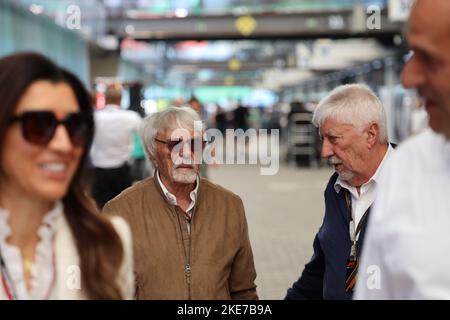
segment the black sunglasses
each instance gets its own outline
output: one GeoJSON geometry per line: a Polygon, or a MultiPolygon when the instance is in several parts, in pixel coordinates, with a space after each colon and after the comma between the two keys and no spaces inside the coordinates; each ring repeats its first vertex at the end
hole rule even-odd
{"type": "Polygon", "coordinates": [[[166,141],[155,138],[155,141],[166,145],[169,151],[172,152],[173,148],[179,144],[182,143],[188,143],[190,144],[191,152],[194,153],[195,151],[195,146],[199,144],[203,147],[208,142],[200,138],[194,138],[186,140],[180,139],[174,140],[170,140],[166,141]]]}
{"type": "Polygon", "coordinates": [[[70,113],[62,120],[57,119],[54,113],[50,111],[27,111],[18,116],[15,116],[10,119],[10,125],[16,122],[20,122],[21,126],[21,131],[24,139],[31,143],[43,146],[46,146],[53,138],[57,128],[61,123],[65,127],[73,146],[84,146],[93,131],[93,118],[88,114],[80,112],[74,113],[70,113]]]}

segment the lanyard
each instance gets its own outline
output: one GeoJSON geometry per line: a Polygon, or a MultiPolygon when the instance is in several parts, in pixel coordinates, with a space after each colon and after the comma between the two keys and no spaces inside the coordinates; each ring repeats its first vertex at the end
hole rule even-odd
{"type": "Polygon", "coordinates": [[[349,230],[350,228],[349,234],[350,232],[351,246],[350,259],[352,260],[356,259],[357,255],[357,238],[367,218],[370,208],[370,206],[366,211],[362,217],[356,228],[355,227],[355,222],[353,218],[352,209],[352,204],[350,192],[349,192],[346,188],[344,193],[347,206],[350,212],[350,225],[349,230]]]}
{"type": "MultiPolygon", "coordinates": [[[[2,284],[5,292],[7,296],[8,300],[18,300],[17,290],[15,289],[13,281],[2,255],[2,254],[0,249],[0,258],[1,280],[2,284]]],[[[54,236],[51,244],[53,244],[52,253],[52,280],[50,284],[46,294],[44,300],[49,300],[51,294],[56,283],[56,261],[55,257],[54,236]]]]}
{"type": "Polygon", "coordinates": [[[0,250],[0,260],[1,278],[2,284],[5,290],[8,300],[17,300],[16,290],[14,288],[11,276],[10,276],[4,260],[0,250]]]}

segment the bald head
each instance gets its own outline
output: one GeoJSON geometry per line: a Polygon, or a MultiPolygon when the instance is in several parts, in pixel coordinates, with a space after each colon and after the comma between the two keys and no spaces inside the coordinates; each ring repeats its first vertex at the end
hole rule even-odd
{"type": "Polygon", "coordinates": [[[106,104],[111,104],[120,105],[122,96],[122,86],[119,84],[112,84],[107,87],[105,94],[105,100],[106,104]]]}
{"type": "Polygon", "coordinates": [[[416,0],[412,8],[407,35],[407,41],[413,53],[412,57],[405,66],[402,75],[402,82],[405,88],[415,88],[425,100],[425,107],[428,114],[430,127],[435,131],[443,134],[450,138],[450,25],[450,0],[416,0]]]}
{"type": "Polygon", "coordinates": [[[426,29],[423,31],[429,31],[429,35],[435,37],[439,34],[445,33],[449,36],[450,28],[450,19],[448,18],[450,14],[450,0],[416,0],[411,9],[411,13],[409,23],[409,29],[426,29]]]}

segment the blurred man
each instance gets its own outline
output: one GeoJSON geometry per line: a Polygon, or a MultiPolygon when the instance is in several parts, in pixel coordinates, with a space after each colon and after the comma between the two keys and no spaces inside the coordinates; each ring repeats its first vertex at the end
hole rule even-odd
{"type": "Polygon", "coordinates": [[[287,292],[286,299],[350,299],[355,284],[359,258],[363,244],[366,224],[371,206],[374,200],[379,177],[393,153],[393,149],[388,143],[386,127],[386,116],[380,101],[367,86],[355,84],[337,87],[318,104],[313,116],[313,122],[319,129],[322,142],[321,156],[329,159],[336,171],[331,177],[325,191],[325,217],[313,243],[314,253],[309,263],[305,267],[300,277],[287,292]]]}
{"type": "Polygon", "coordinates": [[[231,192],[198,176],[198,165],[202,150],[202,130],[195,130],[194,122],[201,122],[198,113],[188,107],[172,107],[146,118],[143,125],[142,139],[146,147],[146,152],[156,168],[154,177],[139,182],[108,203],[104,209],[104,213],[122,215],[129,223],[133,232],[137,299],[257,299],[255,280],[256,275],[243,204],[240,198],[231,192]]]}
{"type": "MultiPolygon", "coordinates": [[[[193,109],[199,113],[202,116],[203,108],[200,102],[197,98],[193,96],[188,102],[188,105],[193,109]]],[[[202,119],[204,118],[202,117],[201,117],[202,119]]]]}
{"type": "Polygon", "coordinates": [[[429,124],[431,128],[413,137],[399,147],[391,164],[380,184],[380,190],[371,219],[366,246],[363,254],[360,277],[355,297],[359,299],[450,299],[450,259],[448,255],[450,251],[450,239],[449,235],[450,219],[450,73],[450,6],[449,0],[417,0],[413,6],[410,18],[407,39],[414,53],[403,70],[402,81],[405,88],[416,88],[425,101],[425,107],[429,116],[429,124]]]}
{"type": "Polygon", "coordinates": [[[112,199],[122,191],[131,185],[132,181],[130,164],[132,156],[134,141],[133,134],[138,133],[141,122],[141,118],[135,111],[125,110],[120,107],[122,87],[119,84],[109,85],[105,93],[106,106],[102,109],[98,110],[94,113],[95,119],[95,135],[91,151],[91,158],[92,162],[95,167],[95,176],[92,188],[92,195],[101,209],[106,202],[112,199]]]}

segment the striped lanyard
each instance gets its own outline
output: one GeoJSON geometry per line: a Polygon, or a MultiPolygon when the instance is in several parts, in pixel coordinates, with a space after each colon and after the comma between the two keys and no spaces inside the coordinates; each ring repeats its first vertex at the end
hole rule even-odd
{"type": "Polygon", "coordinates": [[[15,288],[14,287],[12,279],[7,268],[4,260],[0,250],[0,260],[1,278],[2,284],[5,292],[7,296],[8,300],[16,300],[18,299],[15,288]]]}
{"type": "Polygon", "coordinates": [[[366,211],[362,217],[356,228],[355,227],[355,222],[353,218],[352,208],[352,204],[350,192],[346,189],[345,188],[345,193],[344,193],[347,206],[350,212],[350,223],[349,230],[351,242],[351,246],[350,259],[353,260],[356,258],[357,254],[357,238],[367,218],[368,214],[370,210],[370,206],[366,211]]]}
{"type": "MultiPolygon", "coordinates": [[[[1,280],[2,284],[8,300],[18,300],[18,295],[14,285],[13,281],[2,254],[0,249],[0,258],[1,280]]],[[[49,300],[54,287],[56,283],[56,264],[54,242],[54,238],[53,236],[52,245],[52,280],[50,284],[46,294],[44,300],[49,300]]]]}

